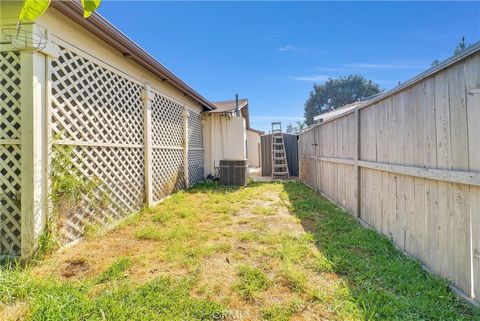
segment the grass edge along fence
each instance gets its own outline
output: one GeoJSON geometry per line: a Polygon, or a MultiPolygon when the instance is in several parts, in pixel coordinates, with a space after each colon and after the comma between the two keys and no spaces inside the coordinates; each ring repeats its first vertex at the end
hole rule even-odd
{"type": "Polygon", "coordinates": [[[311,127],[300,134],[299,147],[300,181],[320,192],[370,226],[391,239],[399,248],[420,261],[430,270],[451,281],[452,288],[474,302],[480,302],[480,143],[478,145],[480,112],[480,42],[468,49],[396,88],[362,104],[354,110],[311,127]]]}

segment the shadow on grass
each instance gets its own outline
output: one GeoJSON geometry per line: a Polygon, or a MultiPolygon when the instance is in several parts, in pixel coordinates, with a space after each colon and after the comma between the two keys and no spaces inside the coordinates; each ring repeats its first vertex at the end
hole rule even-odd
{"type": "Polygon", "coordinates": [[[305,230],[313,234],[317,248],[331,261],[333,269],[347,284],[352,298],[361,309],[364,319],[389,320],[480,320],[480,309],[473,307],[457,298],[448,288],[448,282],[423,270],[418,262],[406,256],[394,247],[390,240],[371,229],[364,229],[351,215],[299,182],[283,182],[285,192],[284,199],[289,201],[290,211],[300,219],[305,230]]]}

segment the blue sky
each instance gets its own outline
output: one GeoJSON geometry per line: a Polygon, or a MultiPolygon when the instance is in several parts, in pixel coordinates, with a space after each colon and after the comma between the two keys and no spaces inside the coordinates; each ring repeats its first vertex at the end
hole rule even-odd
{"type": "Polygon", "coordinates": [[[382,88],[389,89],[428,68],[434,59],[443,60],[449,57],[461,37],[465,36],[469,43],[480,41],[480,2],[280,2],[185,2],[137,1],[133,2],[103,1],[99,12],[168,68],[211,101],[233,99],[236,92],[250,101],[251,127],[268,131],[271,121],[281,121],[285,125],[303,119],[303,106],[315,81],[319,84],[329,77],[333,78],[350,74],[360,74],[380,84],[382,88]]]}

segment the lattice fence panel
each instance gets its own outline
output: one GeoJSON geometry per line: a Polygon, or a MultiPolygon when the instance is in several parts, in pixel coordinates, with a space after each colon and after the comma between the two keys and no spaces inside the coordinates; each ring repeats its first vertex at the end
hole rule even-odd
{"type": "Polygon", "coordinates": [[[21,245],[21,216],[20,201],[21,185],[20,181],[21,157],[21,151],[19,142],[20,136],[20,103],[21,81],[20,73],[21,69],[20,60],[20,54],[17,52],[0,52],[0,185],[1,189],[0,200],[0,255],[20,255],[21,245]]]}
{"type": "Polygon", "coordinates": [[[53,94],[53,107],[52,112],[54,121],[52,125],[54,133],[59,133],[61,139],[100,143],[133,144],[143,144],[143,106],[141,98],[142,86],[85,58],[69,50],[62,48],[60,57],[52,63],[53,69],[52,79],[54,83],[53,94]]]}
{"type": "Polygon", "coordinates": [[[189,182],[189,186],[193,185],[204,180],[204,154],[203,150],[189,150],[188,157],[189,182]]]}
{"type": "Polygon", "coordinates": [[[188,122],[188,130],[189,148],[203,148],[203,132],[202,119],[200,114],[193,111],[189,111],[188,122]]]}
{"type": "Polygon", "coordinates": [[[185,187],[183,150],[184,140],[184,118],[183,120],[184,107],[178,103],[156,92],[152,104],[152,128],[153,160],[152,164],[153,170],[152,176],[153,186],[153,197],[155,202],[160,200],[173,192],[185,187]]]}
{"type": "Polygon", "coordinates": [[[90,200],[85,197],[83,207],[74,213],[70,213],[64,218],[67,242],[79,238],[82,234],[86,222],[94,222],[103,224],[111,219],[117,219],[141,208],[144,195],[143,105],[141,97],[142,86],[117,73],[103,67],[65,48],[61,48],[61,54],[57,61],[52,62],[52,132],[65,143],[75,146],[73,150],[75,166],[89,179],[100,179],[102,188],[112,204],[101,212],[91,210],[91,202],[100,201],[101,193],[97,195],[96,200],[90,200]]]}
{"type": "Polygon", "coordinates": [[[176,191],[185,188],[184,169],[183,150],[177,149],[154,148],[153,151],[153,194],[154,201],[156,202],[176,191]]]}
{"type": "Polygon", "coordinates": [[[188,133],[189,143],[188,160],[189,182],[189,186],[191,186],[203,180],[204,180],[204,164],[203,141],[203,128],[201,114],[195,112],[190,110],[188,120],[188,133]]]}
{"type": "Polygon", "coordinates": [[[176,102],[157,93],[155,93],[154,99],[152,105],[152,141],[154,146],[182,147],[184,142],[184,132],[183,117],[184,107],[176,102]]]}

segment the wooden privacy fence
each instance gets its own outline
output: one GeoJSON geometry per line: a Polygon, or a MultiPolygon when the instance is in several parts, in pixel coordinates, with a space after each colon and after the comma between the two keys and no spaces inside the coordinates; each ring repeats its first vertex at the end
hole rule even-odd
{"type": "Polygon", "coordinates": [[[432,271],[450,280],[456,290],[460,290],[466,296],[480,303],[480,44],[476,44],[461,54],[453,57],[393,90],[364,103],[342,115],[313,126],[301,133],[299,143],[300,165],[300,180],[326,196],[378,231],[391,238],[398,247],[418,259],[432,271]]]}
{"type": "Polygon", "coordinates": [[[52,145],[72,146],[72,164],[88,179],[94,178],[100,180],[99,190],[92,198],[100,198],[106,194],[110,201],[107,207],[93,216],[90,210],[93,200],[83,195],[82,208],[68,213],[62,220],[64,239],[68,242],[80,238],[87,223],[102,225],[141,209],[143,203],[154,204],[174,191],[194,184],[204,178],[202,117],[199,111],[162,93],[149,85],[118,70],[60,39],[56,39],[54,52],[30,53],[4,49],[0,54],[0,187],[0,255],[17,256],[29,256],[46,223],[50,188],[50,168],[52,160],[52,145]]]}

